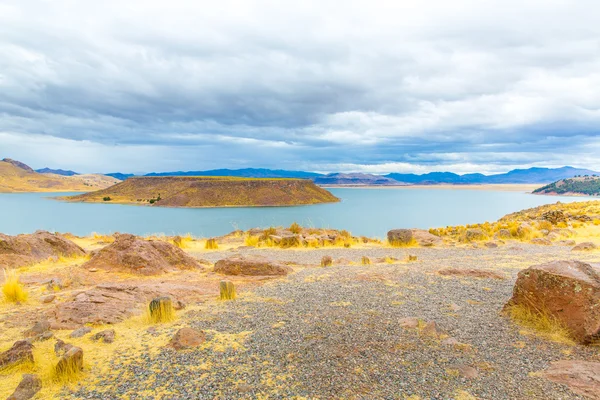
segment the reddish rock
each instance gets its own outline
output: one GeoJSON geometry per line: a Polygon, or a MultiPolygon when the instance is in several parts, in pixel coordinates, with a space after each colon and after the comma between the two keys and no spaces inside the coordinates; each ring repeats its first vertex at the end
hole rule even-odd
{"type": "Polygon", "coordinates": [[[560,360],[562,361],[552,362],[550,367],[542,373],[542,376],[553,382],[566,385],[574,392],[587,398],[595,400],[600,400],[600,363],[596,362],[579,361],[575,360],[560,360]]]}
{"type": "Polygon", "coordinates": [[[572,251],[591,251],[597,249],[597,247],[594,243],[590,242],[583,242],[579,244],[572,248],[572,251]]]}
{"type": "Polygon", "coordinates": [[[32,398],[41,390],[42,386],[42,382],[40,378],[36,375],[32,374],[23,374],[22,379],[12,395],[8,396],[7,400],[27,400],[32,398]]]}
{"type": "Polygon", "coordinates": [[[196,347],[205,342],[206,340],[204,332],[196,330],[191,328],[186,327],[178,330],[171,340],[169,346],[176,350],[180,350],[193,347],[196,347]]]}
{"type": "Polygon", "coordinates": [[[549,240],[545,238],[535,238],[530,241],[531,244],[533,244],[547,246],[553,245],[551,244],[553,243],[549,240]]]}
{"type": "Polygon", "coordinates": [[[37,231],[32,234],[25,234],[14,236],[5,235],[0,233],[0,267],[17,267],[45,260],[51,257],[66,256],[64,257],[78,256],[82,256],[86,254],[85,250],[66,238],[58,234],[53,234],[46,231],[37,231]]]}
{"type": "Polygon", "coordinates": [[[409,329],[413,329],[418,327],[419,323],[419,319],[414,317],[406,317],[408,318],[403,318],[399,321],[402,328],[409,329]]]}
{"type": "Polygon", "coordinates": [[[128,234],[117,234],[114,242],[95,253],[89,261],[84,264],[82,268],[93,269],[99,269],[148,275],[158,274],[174,270],[204,269],[196,260],[177,247],[167,242],[156,240],[147,240],[128,234]]]}
{"type": "Polygon", "coordinates": [[[439,237],[434,235],[427,231],[418,229],[395,229],[388,231],[387,236],[388,242],[393,245],[402,246],[413,244],[417,244],[425,247],[429,247],[441,244],[443,240],[439,237]]]}
{"type": "Polygon", "coordinates": [[[25,337],[36,337],[50,330],[50,322],[47,320],[43,319],[36,322],[33,327],[29,329],[24,332],[23,333],[25,337]]]}
{"type": "Polygon", "coordinates": [[[577,261],[555,261],[533,266],[519,272],[513,291],[513,296],[506,306],[519,305],[532,308],[536,311],[543,311],[555,317],[569,329],[574,339],[585,344],[600,338],[600,295],[600,267],[577,261]]]}
{"type": "Polygon", "coordinates": [[[456,370],[461,377],[468,379],[474,379],[478,377],[478,371],[474,368],[470,366],[462,364],[459,364],[454,366],[453,365],[452,369],[456,370]]]}
{"type": "Polygon", "coordinates": [[[215,264],[214,271],[221,274],[228,275],[270,276],[279,276],[286,275],[293,270],[286,265],[273,261],[261,256],[238,256],[236,255],[219,261],[215,264]]]}
{"type": "Polygon", "coordinates": [[[0,354],[0,368],[26,361],[34,362],[33,355],[33,346],[29,340],[20,340],[15,342],[11,348],[4,352],[0,354]]]}
{"type": "Polygon", "coordinates": [[[105,343],[113,343],[115,339],[115,330],[113,329],[107,329],[109,330],[104,330],[95,334],[91,337],[91,340],[96,341],[101,341],[105,343]]]}
{"type": "Polygon", "coordinates": [[[447,276],[468,277],[490,279],[494,279],[501,280],[506,278],[504,276],[496,272],[486,270],[472,269],[443,268],[437,271],[439,275],[447,276]]]}
{"type": "Polygon", "coordinates": [[[55,368],[56,373],[60,375],[63,374],[70,374],[68,373],[79,371],[83,369],[83,350],[79,347],[73,346],[60,358],[55,368]]]}
{"type": "Polygon", "coordinates": [[[56,355],[60,357],[73,347],[74,346],[70,344],[65,342],[58,338],[54,346],[54,351],[56,355]]]}

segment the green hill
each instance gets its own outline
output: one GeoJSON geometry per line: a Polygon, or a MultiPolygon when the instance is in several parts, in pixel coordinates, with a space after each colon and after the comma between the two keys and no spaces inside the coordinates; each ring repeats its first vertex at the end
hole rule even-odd
{"type": "Polygon", "coordinates": [[[591,176],[579,176],[572,178],[560,180],[534,190],[533,193],[540,194],[563,195],[577,195],[596,196],[600,195],[600,177],[595,175],[591,176]]]}

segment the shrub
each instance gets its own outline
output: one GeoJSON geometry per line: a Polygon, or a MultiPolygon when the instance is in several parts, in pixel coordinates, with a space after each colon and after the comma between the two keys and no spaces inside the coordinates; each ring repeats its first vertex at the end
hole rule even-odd
{"type": "Polygon", "coordinates": [[[369,265],[371,264],[371,260],[368,257],[364,256],[361,259],[361,264],[364,265],[369,265]]]}
{"type": "Polygon", "coordinates": [[[332,257],[330,256],[323,256],[321,262],[321,267],[327,267],[332,265],[333,263],[332,257]]]}
{"type": "Polygon", "coordinates": [[[104,197],[103,196],[103,201],[111,201],[111,198],[108,196],[104,197]]]}
{"type": "Polygon", "coordinates": [[[247,246],[257,247],[259,244],[259,237],[257,236],[253,236],[248,234],[248,235],[245,236],[244,241],[244,245],[247,246]]]}
{"type": "Polygon", "coordinates": [[[2,288],[3,293],[6,301],[14,303],[27,301],[28,297],[28,294],[23,285],[19,281],[19,277],[15,271],[9,271],[5,269],[4,272],[5,281],[2,288]]]}
{"type": "Polygon", "coordinates": [[[150,303],[146,313],[146,319],[151,323],[157,323],[170,322],[175,319],[175,314],[171,299],[168,297],[160,297],[152,300],[150,303]]]}
{"type": "Polygon", "coordinates": [[[294,222],[290,225],[289,229],[292,233],[297,234],[301,233],[302,232],[302,228],[298,223],[294,222]]]}
{"type": "Polygon", "coordinates": [[[205,249],[207,249],[214,250],[219,248],[217,240],[215,238],[211,238],[207,240],[205,244],[205,249]]]}

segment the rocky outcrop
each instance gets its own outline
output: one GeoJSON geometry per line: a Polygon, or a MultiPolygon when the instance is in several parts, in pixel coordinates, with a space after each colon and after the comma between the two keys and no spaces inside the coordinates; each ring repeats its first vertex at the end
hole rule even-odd
{"type": "Polygon", "coordinates": [[[0,233],[0,268],[5,267],[9,268],[22,266],[45,260],[51,257],[57,257],[62,256],[66,257],[79,256],[84,256],[86,253],[83,249],[71,241],[58,234],[53,234],[46,231],[37,231],[32,234],[25,234],[14,236],[5,235],[0,233]]]}
{"type": "Polygon", "coordinates": [[[0,368],[19,363],[24,362],[34,362],[33,355],[33,347],[32,343],[28,340],[20,340],[15,342],[11,348],[0,354],[0,368]]]}
{"type": "Polygon", "coordinates": [[[140,311],[140,304],[145,303],[158,296],[169,296],[174,297],[199,294],[201,290],[192,285],[150,283],[137,285],[106,283],[84,292],[78,294],[70,300],[59,304],[50,312],[49,317],[52,327],[58,329],[75,329],[86,324],[113,324],[121,321],[140,311]]]}
{"type": "Polygon", "coordinates": [[[14,160],[9,158],[5,158],[0,161],[2,161],[11,164],[16,167],[31,173],[35,173],[35,172],[31,167],[24,163],[17,160],[14,160]]]}
{"type": "Polygon", "coordinates": [[[600,283],[600,267],[577,261],[556,261],[533,266],[519,272],[513,291],[513,296],[506,306],[520,305],[530,308],[534,311],[547,313],[554,317],[568,328],[574,339],[581,343],[586,344],[600,337],[600,283]]]}
{"type": "Polygon", "coordinates": [[[442,239],[438,236],[434,235],[427,231],[418,229],[395,229],[389,231],[387,234],[387,238],[389,243],[394,246],[407,246],[412,244],[427,247],[438,245],[442,243],[442,239]]]}
{"type": "Polygon", "coordinates": [[[583,242],[578,244],[572,248],[572,251],[590,251],[594,250],[598,248],[594,243],[590,242],[583,242]]]}
{"type": "Polygon", "coordinates": [[[600,400],[600,363],[574,360],[562,360],[560,361],[552,362],[550,367],[540,374],[545,378],[553,382],[566,385],[574,392],[587,398],[595,400],[600,400]]]}
{"type": "Polygon", "coordinates": [[[484,240],[488,238],[487,234],[481,229],[479,228],[470,228],[466,230],[465,235],[465,240],[470,242],[471,241],[475,241],[484,240]]]}
{"type": "Polygon", "coordinates": [[[204,332],[196,330],[191,328],[186,327],[178,330],[171,340],[168,346],[173,348],[176,350],[181,350],[198,346],[205,342],[206,338],[204,332]]]}
{"type": "Polygon", "coordinates": [[[198,269],[204,268],[196,260],[177,247],[167,242],[155,240],[145,240],[130,234],[117,234],[114,242],[95,253],[91,259],[83,265],[83,268],[92,269],[92,268],[146,275],[153,275],[175,270],[198,269]]]}
{"type": "Polygon", "coordinates": [[[41,390],[42,386],[42,381],[37,375],[33,374],[23,374],[22,378],[19,384],[13,393],[13,394],[8,397],[7,400],[27,400],[32,398],[41,390]]]}
{"type": "Polygon", "coordinates": [[[215,264],[214,271],[221,274],[228,275],[266,276],[279,276],[286,275],[292,271],[291,268],[278,262],[273,261],[261,256],[233,256],[219,261],[215,264]]]}

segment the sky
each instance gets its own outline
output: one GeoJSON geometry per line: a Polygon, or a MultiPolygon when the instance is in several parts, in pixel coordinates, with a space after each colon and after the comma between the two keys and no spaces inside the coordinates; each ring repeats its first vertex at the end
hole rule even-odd
{"type": "Polygon", "coordinates": [[[139,172],[259,167],[296,170],[382,173],[443,171],[495,173],[532,166],[557,167],[567,165],[600,170],[600,3],[596,0],[396,0],[340,1],[184,0],[3,0],[0,4],[0,156],[21,160],[36,168],[49,167],[88,172],[139,172]]]}

